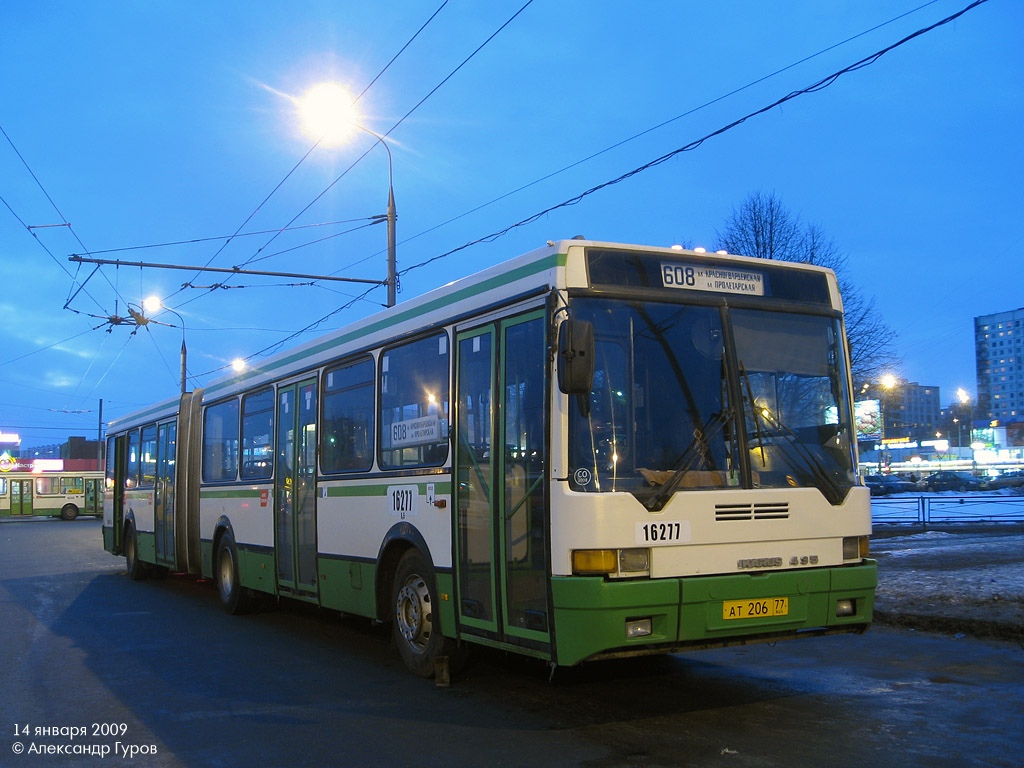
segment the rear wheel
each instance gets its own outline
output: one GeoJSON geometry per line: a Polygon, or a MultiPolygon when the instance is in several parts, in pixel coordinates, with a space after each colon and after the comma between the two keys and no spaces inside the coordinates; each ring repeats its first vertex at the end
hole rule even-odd
{"type": "Polygon", "coordinates": [[[449,667],[456,672],[465,662],[465,648],[458,646],[455,641],[442,635],[436,584],[433,569],[419,551],[412,549],[404,554],[399,562],[395,576],[392,601],[393,619],[392,634],[400,656],[408,668],[419,676],[426,678],[433,677],[437,659],[442,656],[449,656],[449,667]]]}
{"type": "Polygon", "coordinates": [[[73,504],[67,504],[61,509],[60,517],[62,520],[69,521],[76,519],[79,513],[78,507],[73,504]]]}
{"type": "Polygon", "coordinates": [[[230,531],[225,531],[219,541],[214,563],[214,574],[222,606],[228,614],[242,614],[251,610],[253,602],[248,590],[241,586],[239,576],[237,547],[230,531]]]}

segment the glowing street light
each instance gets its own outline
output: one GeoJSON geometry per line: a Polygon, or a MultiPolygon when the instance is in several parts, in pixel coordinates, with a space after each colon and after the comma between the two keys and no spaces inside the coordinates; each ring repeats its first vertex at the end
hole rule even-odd
{"type": "MultiPolygon", "coordinates": [[[[969,393],[962,387],[961,387],[956,390],[956,395],[963,410],[970,402],[971,406],[971,410],[969,426],[969,436],[973,441],[973,429],[974,407],[969,393]]],[[[960,443],[962,438],[958,437],[958,443],[960,443]]]]}
{"type": "Polygon", "coordinates": [[[186,389],[187,351],[185,337],[186,330],[184,318],[176,311],[163,305],[159,297],[154,296],[150,296],[143,301],[142,306],[144,310],[151,315],[161,311],[167,311],[177,316],[180,322],[182,333],[181,353],[180,354],[181,361],[180,382],[180,394],[185,395],[186,389]]]}
{"type": "Polygon", "coordinates": [[[393,187],[393,164],[391,150],[384,137],[358,123],[360,117],[350,90],[337,83],[325,82],[312,87],[301,99],[296,100],[303,126],[307,134],[317,138],[319,143],[329,146],[337,146],[348,140],[354,130],[359,130],[372,136],[384,147],[388,155],[389,187],[387,213],[388,235],[388,251],[387,306],[392,308],[396,302],[396,211],[393,187]]]}
{"type": "Polygon", "coordinates": [[[883,390],[879,395],[880,436],[881,448],[879,452],[879,472],[882,472],[882,467],[886,452],[885,433],[885,400],[886,393],[894,389],[898,383],[898,379],[893,373],[885,373],[879,378],[879,383],[883,390]]]}

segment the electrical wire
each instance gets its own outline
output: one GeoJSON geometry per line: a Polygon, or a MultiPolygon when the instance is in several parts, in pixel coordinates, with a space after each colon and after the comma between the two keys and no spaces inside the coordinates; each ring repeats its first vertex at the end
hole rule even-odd
{"type": "MultiPolygon", "coordinates": [[[[382,135],[385,139],[390,135],[485,47],[503,30],[535,1],[528,0],[525,4],[509,18],[409,110],[389,129],[382,135]]],[[[290,220],[286,226],[290,226],[300,217],[321,199],[359,163],[366,157],[376,144],[370,147],[351,164],[309,203],[303,208],[290,220]]],[[[258,252],[243,263],[243,266],[257,260],[258,252]]]]}
{"type": "Polygon", "coordinates": [[[698,139],[669,152],[615,178],[597,185],[569,199],[538,212],[502,229],[421,262],[402,271],[401,275],[426,266],[472,246],[485,242],[492,242],[520,227],[534,222],[559,209],[577,204],[591,195],[622,182],[664,163],[682,153],[695,150],[708,140],[739,126],[752,118],[766,113],[800,96],[821,91],[830,86],[842,76],[869,66],[887,53],[935,29],[952,22],[971,10],[989,1],[976,0],[963,9],[933,24],[923,28],[876,52],[823,78],[809,86],[790,93],[766,106],[752,112],[698,139]]]}
{"type": "MultiPolygon", "coordinates": [[[[329,226],[375,220],[375,217],[363,217],[361,218],[317,223],[285,228],[238,233],[231,235],[213,236],[176,241],[121,247],[90,251],[86,251],[83,255],[92,256],[113,253],[195,244],[206,242],[229,239],[240,237],[245,237],[329,226]]],[[[81,254],[70,254],[73,256],[81,254]]]]}
{"type": "Polygon", "coordinates": [[[97,329],[95,328],[90,328],[86,330],[67,338],[39,348],[8,360],[0,362],[0,366],[7,365],[11,363],[16,362],[38,353],[42,352],[78,338],[97,329]]]}
{"type": "MultiPolygon", "coordinates": [[[[819,80],[811,85],[793,92],[714,131],[699,139],[682,146],[622,175],[591,188],[563,202],[545,209],[507,227],[412,266],[399,273],[403,275],[416,269],[421,268],[474,245],[495,240],[517,228],[533,222],[558,209],[577,204],[592,194],[624,181],[665,162],[684,152],[695,150],[708,140],[737,127],[752,118],[763,114],[802,95],[819,92],[833,83],[844,75],[869,66],[887,53],[933,30],[951,22],[989,0],[976,0],[960,11],[919,30],[880,50],[819,80]]],[[[245,358],[247,361],[276,349],[288,341],[318,326],[332,316],[350,307],[367,296],[377,285],[344,305],[333,310],[304,328],[245,358]]],[[[230,366],[226,365],[199,375],[205,376],[225,370],[230,366]]]]}
{"type": "MultiPolygon", "coordinates": [[[[516,188],[449,219],[401,240],[399,244],[405,244],[492,205],[597,158],[609,152],[751,88],[798,66],[882,28],[940,1],[930,0],[924,4],[802,58],[759,78],[650,127],[612,144],[589,155],[516,188]]],[[[351,266],[380,255],[385,251],[379,251],[352,264],[351,266]]],[[[340,273],[349,267],[341,267],[335,274],[340,273]]]]}
{"type": "MultiPolygon", "coordinates": [[[[0,131],[27,171],[60,218],[62,224],[57,226],[66,226],[68,230],[83,249],[87,250],[81,239],[74,230],[71,224],[46,189],[13,141],[0,124],[0,131]]],[[[15,214],[19,221],[69,277],[76,282],[76,278],[70,272],[42,242],[30,226],[15,214]]],[[[102,304],[87,292],[91,299],[103,310],[102,304]]],[[[6,207],[14,214],[13,208],[4,199],[3,201],[6,207]]],[[[112,283],[107,279],[109,285],[116,290],[112,283]]],[[[70,309],[65,305],[64,309],[70,309]]]]}
{"type": "MultiPolygon", "coordinates": [[[[434,19],[447,4],[449,0],[444,0],[441,4],[427,20],[373,79],[356,98],[352,103],[357,103],[369,89],[388,69],[419,35],[434,19]]],[[[250,221],[295,171],[323,141],[322,136],[314,144],[257,207],[236,232],[236,235],[250,221]]],[[[290,220],[286,226],[276,233],[248,259],[241,264],[243,268],[257,259],[260,253],[276,239],[282,231],[286,231],[310,206],[308,206],[290,220]]],[[[204,266],[209,266],[231,242],[230,238],[208,260],[204,266]]],[[[178,294],[182,289],[178,290],[171,296],[178,294]]]]}

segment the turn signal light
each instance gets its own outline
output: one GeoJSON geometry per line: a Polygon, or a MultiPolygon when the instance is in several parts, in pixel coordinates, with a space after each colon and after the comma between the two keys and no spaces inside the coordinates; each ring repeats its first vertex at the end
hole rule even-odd
{"type": "Polygon", "coordinates": [[[574,550],[572,554],[573,573],[577,575],[588,575],[607,574],[615,572],[618,566],[616,552],[615,550],[574,550]]]}

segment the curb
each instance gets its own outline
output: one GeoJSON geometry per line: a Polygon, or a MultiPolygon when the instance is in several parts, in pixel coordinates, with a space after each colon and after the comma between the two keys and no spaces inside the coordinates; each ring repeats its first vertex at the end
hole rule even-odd
{"type": "Polygon", "coordinates": [[[994,621],[922,614],[904,614],[876,610],[873,615],[874,623],[887,626],[971,637],[981,639],[989,639],[1016,642],[1024,645],[1024,626],[994,621]]]}

